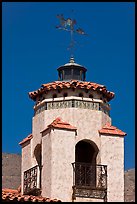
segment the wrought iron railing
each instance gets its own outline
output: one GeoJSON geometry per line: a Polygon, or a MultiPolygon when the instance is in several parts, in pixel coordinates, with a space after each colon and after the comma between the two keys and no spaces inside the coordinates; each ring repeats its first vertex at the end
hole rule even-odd
{"type": "Polygon", "coordinates": [[[74,162],[76,163],[72,163],[73,169],[73,197],[82,197],[101,198],[106,198],[107,186],[107,166],[105,165],[93,165],[89,163],[74,162]]]}
{"type": "Polygon", "coordinates": [[[35,195],[39,195],[40,193],[40,170],[38,165],[35,166],[29,169],[24,172],[24,188],[23,193],[26,194],[30,194],[30,193],[35,195]]]}

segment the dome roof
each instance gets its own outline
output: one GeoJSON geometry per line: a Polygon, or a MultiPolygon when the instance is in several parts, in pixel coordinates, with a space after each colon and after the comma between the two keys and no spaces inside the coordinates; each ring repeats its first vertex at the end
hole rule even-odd
{"type": "Polygon", "coordinates": [[[87,69],[83,66],[77,63],[75,63],[74,58],[71,57],[69,63],[67,63],[59,67],[58,69],[61,67],[66,67],[73,66],[80,67],[81,69],[81,67],[85,69],[87,72],[87,69]]]}
{"type": "Polygon", "coordinates": [[[74,58],[71,57],[69,63],[67,63],[63,65],[58,68],[57,67],[58,72],[58,76],[59,80],[63,81],[66,80],[70,80],[72,79],[75,80],[73,79],[78,80],[85,81],[86,75],[86,73],[87,69],[83,66],[76,63],[75,64],[74,58]]]}

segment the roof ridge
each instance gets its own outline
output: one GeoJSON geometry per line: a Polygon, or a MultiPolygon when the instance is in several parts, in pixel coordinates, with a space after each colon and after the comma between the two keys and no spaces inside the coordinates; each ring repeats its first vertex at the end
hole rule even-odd
{"type": "Polygon", "coordinates": [[[116,135],[125,136],[126,134],[126,133],[114,126],[113,126],[108,122],[101,128],[103,129],[99,130],[99,133],[103,134],[116,135]]]}
{"type": "Polygon", "coordinates": [[[57,118],[53,120],[53,122],[48,125],[47,128],[42,131],[41,132],[41,133],[45,131],[50,128],[56,128],[60,129],[75,130],[76,132],[77,128],[76,127],[71,125],[70,123],[62,121],[63,120],[59,117],[57,117],[57,118]]]}

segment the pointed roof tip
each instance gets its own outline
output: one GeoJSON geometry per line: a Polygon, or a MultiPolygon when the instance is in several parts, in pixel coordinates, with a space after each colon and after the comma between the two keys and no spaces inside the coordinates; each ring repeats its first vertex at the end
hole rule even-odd
{"type": "Polygon", "coordinates": [[[57,121],[61,121],[61,117],[58,117],[52,122],[57,121]]]}
{"type": "Polygon", "coordinates": [[[55,125],[56,124],[62,120],[60,119],[62,118],[58,117],[54,120],[53,121],[49,126],[55,125]]]}
{"type": "Polygon", "coordinates": [[[32,139],[33,137],[32,133],[30,134],[20,142],[19,141],[19,145],[21,145],[32,139]]]}
{"type": "Polygon", "coordinates": [[[63,120],[59,117],[58,117],[54,120],[53,121],[53,122],[47,126],[47,128],[40,132],[42,133],[47,130],[53,128],[61,129],[65,129],[75,131],[78,129],[76,127],[67,122],[61,121],[63,120]]]}
{"type": "Polygon", "coordinates": [[[114,135],[124,136],[128,134],[124,132],[116,127],[111,125],[112,124],[108,122],[101,128],[103,129],[99,130],[99,133],[103,134],[114,135]]]}

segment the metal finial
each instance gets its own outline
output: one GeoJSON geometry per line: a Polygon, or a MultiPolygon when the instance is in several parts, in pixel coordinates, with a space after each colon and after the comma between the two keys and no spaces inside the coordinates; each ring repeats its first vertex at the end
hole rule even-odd
{"type": "Polygon", "coordinates": [[[69,62],[72,63],[74,63],[75,62],[73,57],[71,57],[69,62]]]}
{"type": "Polygon", "coordinates": [[[73,58],[74,54],[74,48],[75,42],[73,38],[75,32],[76,33],[83,35],[87,35],[82,28],[79,28],[75,29],[75,25],[77,24],[75,19],[67,18],[66,20],[63,15],[64,14],[60,14],[56,16],[60,21],[60,25],[56,26],[57,29],[64,30],[70,32],[70,37],[71,37],[70,41],[70,45],[69,45],[68,49],[70,49],[71,54],[71,58],[73,58]]]}

